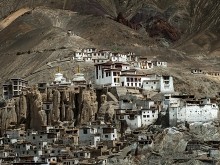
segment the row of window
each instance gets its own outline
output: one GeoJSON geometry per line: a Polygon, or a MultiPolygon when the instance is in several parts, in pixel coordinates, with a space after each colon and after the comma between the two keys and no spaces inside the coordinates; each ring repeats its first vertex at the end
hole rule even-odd
{"type": "MultiPolygon", "coordinates": [[[[143,118],[150,118],[150,115],[143,115],[143,118]]],[[[154,117],[154,115],[151,116],[154,117]]]]}
{"type": "Polygon", "coordinates": [[[127,78],[127,82],[141,82],[141,78],[127,78]]]}
{"type": "Polygon", "coordinates": [[[134,87],[140,87],[141,85],[141,83],[127,83],[128,88],[129,86],[134,87]]]}

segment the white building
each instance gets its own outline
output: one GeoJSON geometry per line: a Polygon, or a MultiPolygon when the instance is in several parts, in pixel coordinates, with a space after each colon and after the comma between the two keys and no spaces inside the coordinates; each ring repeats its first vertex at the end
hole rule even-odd
{"type": "Polygon", "coordinates": [[[93,53],[97,52],[97,49],[95,48],[86,48],[82,49],[82,52],[87,53],[93,53]]]}
{"type": "Polygon", "coordinates": [[[157,118],[158,120],[159,110],[157,106],[156,106],[154,101],[150,100],[140,100],[133,98],[134,99],[133,101],[125,100],[121,100],[119,103],[119,109],[116,109],[116,119],[120,121],[122,121],[122,120],[126,121],[127,126],[131,128],[129,129],[136,129],[140,127],[147,126],[148,126],[156,122],[157,118]]]}
{"type": "Polygon", "coordinates": [[[84,145],[82,146],[89,145],[94,146],[96,147],[100,142],[101,141],[113,141],[117,139],[117,129],[113,127],[108,126],[104,124],[99,124],[101,125],[92,125],[91,127],[87,126],[88,127],[83,127],[79,128],[79,145],[84,145]]]}
{"type": "Polygon", "coordinates": [[[158,118],[159,112],[159,110],[157,109],[142,109],[141,112],[141,122],[142,126],[148,126],[156,122],[158,118]]]}
{"type": "Polygon", "coordinates": [[[95,64],[95,81],[96,85],[101,85],[116,86],[120,86],[120,77],[121,71],[130,69],[129,65],[128,63],[116,62],[109,61],[105,63],[95,64]]]}
{"type": "Polygon", "coordinates": [[[108,141],[116,140],[117,138],[117,129],[113,127],[107,126],[103,126],[105,127],[102,127],[98,129],[98,134],[99,132],[101,136],[101,140],[108,141]]]}
{"type": "Polygon", "coordinates": [[[120,81],[121,86],[130,87],[134,87],[141,88],[142,86],[142,84],[144,80],[148,80],[150,78],[146,75],[142,74],[137,74],[136,70],[134,69],[130,70],[126,70],[122,71],[121,70],[120,81]]]}
{"type": "Polygon", "coordinates": [[[99,137],[96,137],[100,135],[95,135],[99,132],[97,132],[97,128],[87,127],[82,127],[80,128],[79,129],[79,145],[96,145],[97,142],[101,140],[100,139],[99,137]]]}
{"type": "Polygon", "coordinates": [[[116,62],[121,62],[134,61],[138,61],[138,60],[137,56],[133,53],[132,52],[124,53],[112,53],[111,51],[107,50],[101,50],[99,51],[95,48],[86,48],[84,49],[78,50],[74,52],[73,59],[74,60],[79,62],[83,61],[88,62],[92,62],[96,63],[105,62],[109,60],[116,62]]]}
{"type": "Polygon", "coordinates": [[[190,123],[195,122],[206,122],[213,121],[218,119],[219,108],[217,104],[215,102],[211,102],[211,99],[208,98],[199,100],[181,100],[181,98],[172,98],[174,99],[170,99],[169,112],[169,122],[171,126],[175,126],[179,123],[183,123],[186,122],[190,123]]]}
{"type": "Polygon", "coordinates": [[[163,93],[172,93],[174,92],[173,77],[171,76],[165,76],[151,75],[151,77],[150,78],[143,81],[143,85],[142,86],[143,90],[150,91],[157,91],[163,93]]]}
{"type": "Polygon", "coordinates": [[[126,54],[116,53],[112,53],[110,57],[108,58],[110,61],[119,62],[127,62],[128,60],[127,55],[126,54]]]}
{"type": "Polygon", "coordinates": [[[157,67],[167,67],[167,62],[157,61],[159,60],[152,60],[153,65],[157,67]]]}
{"type": "Polygon", "coordinates": [[[97,63],[104,63],[108,61],[108,59],[104,58],[93,58],[92,60],[94,61],[92,62],[96,64],[97,63]]]}
{"type": "Polygon", "coordinates": [[[125,120],[129,128],[130,126],[130,129],[136,129],[142,126],[142,121],[141,114],[137,112],[137,113],[134,112],[132,113],[125,114],[123,118],[120,118],[124,120],[125,120]]]}
{"type": "Polygon", "coordinates": [[[152,61],[147,60],[147,58],[141,58],[137,61],[135,61],[131,63],[134,68],[137,69],[152,69],[154,65],[153,65],[152,61]]]}
{"type": "Polygon", "coordinates": [[[74,52],[73,60],[78,61],[83,61],[83,58],[88,56],[85,54],[88,54],[81,51],[83,50],[78,50],[74,52]]]}

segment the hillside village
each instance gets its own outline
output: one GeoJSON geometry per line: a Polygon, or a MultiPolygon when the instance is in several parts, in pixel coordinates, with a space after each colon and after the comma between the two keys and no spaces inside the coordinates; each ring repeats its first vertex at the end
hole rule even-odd
{"type": "MultiPolygon", "coordinates": [[[[132,52],[123,53],[106,50],[99,50],[95,48],[85,48],[74,52],[70,59],[78,63],[94,63],[94,80],[88,80],[80,70],[71,77],[65,77],[59,67],[52,82],[40,82],[33,86],[29,85],[27,80],[17,77],[13,77],[6,81],[3,87],[3,97],[5,102],[1,104],[0,115],[1,128],[0,149],[0,164],[40,164],[44,165],[55,164],[69,165],[76,164],[82,165],[95,164],[99,165],[118,164],[139,164],[139,160],[145,160],[145,164],[163,164],[168,163],[172,164],[194,160],[211,164],[219,162],[220,154],[219,107],[220,94],[216,90],[216,97],[198,98],[194,96],[175,91],[175,84],[172,75],[149,74],[145,72],[154,68],[165,68],[169,66],[168,62],[155,59],[148,59],[132,52]]],[[[189,74],[197,74],[197,70],[193,69],[189,74]]],[[[199,74],[203,71],[198,70],[199,74]]]]}

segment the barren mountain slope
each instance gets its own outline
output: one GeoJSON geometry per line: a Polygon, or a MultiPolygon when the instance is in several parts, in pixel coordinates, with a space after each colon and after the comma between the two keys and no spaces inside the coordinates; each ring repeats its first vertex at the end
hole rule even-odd
{"type": "MultiPolygon", "coordinates": [[[[191,0],[187,1],[183,0],[116,0],[69,0],[62,1],[50,0],[41,1],[43,0],[29,0],[31,1],[23,0],[14,1],[12,0],[1,0],[0,5],[3,7],[0,15],[3,17],[7,16],[10,12],[14,11],[23,7],[35,7],[40,5],[47,6],[54,8],[66,9],[76,11],[81,14],[90,14],[98,16],[108,16],[112,18],[112,19],[116,18],[120,11],[129,20],[136,16],[140,16],[136,21],[142,25],[145,29],[150,18],[155,16],[159,16],[166,20],[173,26],[178,29],[182,32],[181,39],[176,43],[170,45],[175,47],[173,48],[181,49],[190,53],[194,53],[198,51],[212,52],[219,49],[219,35],[220,27],[219,29],[220,9],[220,1],[212,0],[207,1],[205,0],[191,0]]],[[[93,23],[98,22],[94,18],[93,23]]],[[[95,38],[93,42],[97,41],[95,38]]]]}

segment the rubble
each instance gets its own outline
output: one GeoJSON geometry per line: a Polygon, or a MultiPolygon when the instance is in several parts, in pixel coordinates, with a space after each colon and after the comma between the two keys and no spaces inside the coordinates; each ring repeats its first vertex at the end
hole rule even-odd
{"type": "Polygon", "coordinates": [[[206,123],[196,122],[197,123],[193,123],[189,124],[189,132],[194,134],[194,136],[203,141],[219,141],[220,137],[219,123],[218,125],[218,123],[210,122],[206,123]]]}

